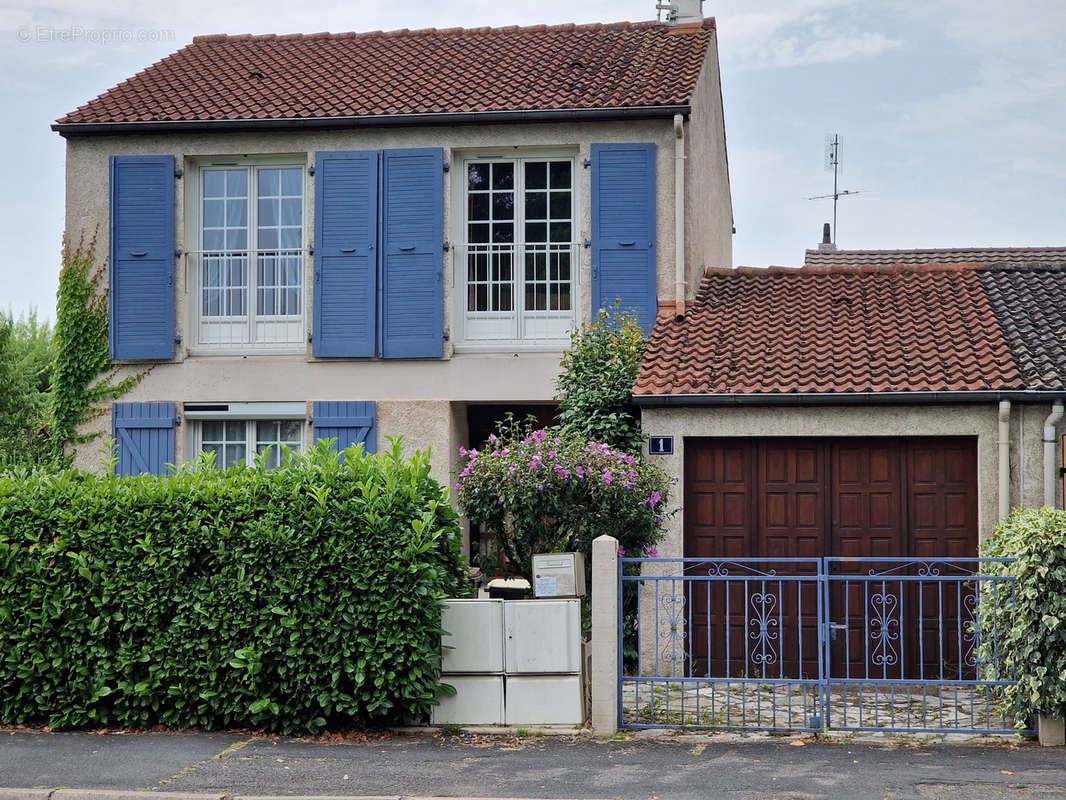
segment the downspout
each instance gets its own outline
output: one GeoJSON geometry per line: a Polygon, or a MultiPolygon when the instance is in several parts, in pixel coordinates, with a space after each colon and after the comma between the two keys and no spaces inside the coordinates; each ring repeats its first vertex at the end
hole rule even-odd
{"type": "Polygon", "coordinates": [[[1057,473],[1056,464],[1056,425],[1064,417],[1064,405],[1062,401],[1057,401],[1053,403],[1051,412],[1045,420],[1043,430],[1044,464],[1044,505],[1052,508],[1056,507],[1056,482],[1057,473]]]}
{"type": "Polygon", "coordinates": [[[999,469],[998,479],[999,513],[999,520],[1005,519],[1010,514],[1010,496],[1009,433],[1011,406],[1010,401],[1004,400],[999,403],[998,421],[999,469]]]}
{"type": "Polygon", "coordinates": [[[675,139],[675,285],[674,296],[676,317],[684,316],[686,296],[685,268],[685,152],[684,119],[680,113],[673,116],[675,139]]]}

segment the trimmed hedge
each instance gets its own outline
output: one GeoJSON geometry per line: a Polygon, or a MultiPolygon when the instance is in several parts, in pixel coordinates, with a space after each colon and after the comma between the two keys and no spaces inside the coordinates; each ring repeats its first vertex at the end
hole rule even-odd
{"type": "Polygon", "coordinates": [[[1066,717],[1066,511],[1046,507],[1038,509],[1017,509],[999,525],[982,548],[983,556],[1016,558],[1012,563],[989,564],[989,573],[1015,576],[1016,584],[989,583],[981,587],[982,630],[991,630],[994,618],[999,617],[999,640],[996,649],[986,641],[983,646],[983,657],[995,677],[1017,676],[1019,683],[1006,689],[1006,697],[1020,728],[1039,713],[1054,717],[1066,717]],[[1006,616],[1003,609],[1012,609],[1006,616]]]}
{"type": "Polygon", "coordinates": [[[221,472],[202,461],[171,476],[101,477],[77,471],[0,474],[0,722],[43,723],[55,728],[174,726],[212,729],[245,726],[284,733],[315,731],[327,726],[368,725],[427,715],[439,685],[440,599],[463,591],[465,579],[459,523],[442,487],[429,477],[428,455],[420,453],[405,463],[397,440],[389,451],[373,457],[351,448],[342,459],[324,443],[274,469],[242,468],[221,472]]]}

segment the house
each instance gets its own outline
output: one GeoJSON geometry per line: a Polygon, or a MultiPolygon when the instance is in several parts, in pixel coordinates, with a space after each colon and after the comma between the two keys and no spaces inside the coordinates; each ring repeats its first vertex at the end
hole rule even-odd
{"type": "Polygon", "coordinates": [[[693,304],[681,318],[660,314],[634,392],[648,434],[658,458],[681,481],[682,507],[659,551],[662,555],[701,557],[974,557],[980,543],[1013,506],[1062,505],[1060,441],[1066,380],[1066,249],[993,251],[988,263],[977,263],[977,251],[933,251],[938,262],[928,263],[928,251],[808,251],[809,267],[708,269],[693,304]],[[961,252],[966,260],[952,262],[951,252],[961,252]]]}
{"type": "MultiPolygon", "coordinates": [[[[679,19],[657,22],[277,36],[203,36],[60,119],[53,126],[67,144],[67,233],[98,232],[99,261],[109,269],[112,355],[129,371],[151,371],[94,426],[116,439],[121,473],[158,472],[211,450],[219,467],[248,461],[268,446],[302,448],[320,437],[381,448],[385,437],[402,435],[408,449],[433,447],[433,476],[447,481],[459,447],[508,410],[546,409],[569,333],[600,307],[620,301],[650,327],[659,307],[684,308],[707,264],[731,264],[732,221],[714,19],[702,19],[698,2],[685,2],[679,19]]],[[[77,453],[76,465],[92,468],[98,457],[96,443],[77,453]]]]}

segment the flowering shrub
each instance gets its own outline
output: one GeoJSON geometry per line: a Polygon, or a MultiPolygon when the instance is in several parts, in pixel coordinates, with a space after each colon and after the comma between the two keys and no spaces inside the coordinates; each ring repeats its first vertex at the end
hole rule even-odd
{"type": "Polygon", "coordinates": [[[654,546],[661,538],[664,519],[674,512],[666,511],[669,478],[663,469],[601,443],[591,442],[557,428],[531,430],[517,423],[503,426],[499,436],[492,435],[484,451],[460,449],[464,464],[455,486],[461,508],[472,521],[494,531],[501,549],[516,570],[528,577],[532,571],[532,554],[540,552],[581,551],[590,564],[592,540],[605,533],[618,538],[621,551],[633,556],[655,555],[654,546]]]}

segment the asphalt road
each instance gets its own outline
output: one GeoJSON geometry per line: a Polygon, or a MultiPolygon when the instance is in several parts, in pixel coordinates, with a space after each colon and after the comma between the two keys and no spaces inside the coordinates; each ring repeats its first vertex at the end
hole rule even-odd
{"type": "Polygon", "coordinates": [[[0,731],[0,786],[141,789],[181,792],[224,792],[249,795],[422,795],[488,797],[672,799],[857,798],[920,798],[924,800],[1013,800],[1066,798],[1066,750],[1054,748],[965,745],[906,746],[808,740],[801,748],[782,738],[735,741],[689,736],[619,741],[544,738],[397,736],[364,743],[326,743],[220,734],[56,734],[0,731]]]}

